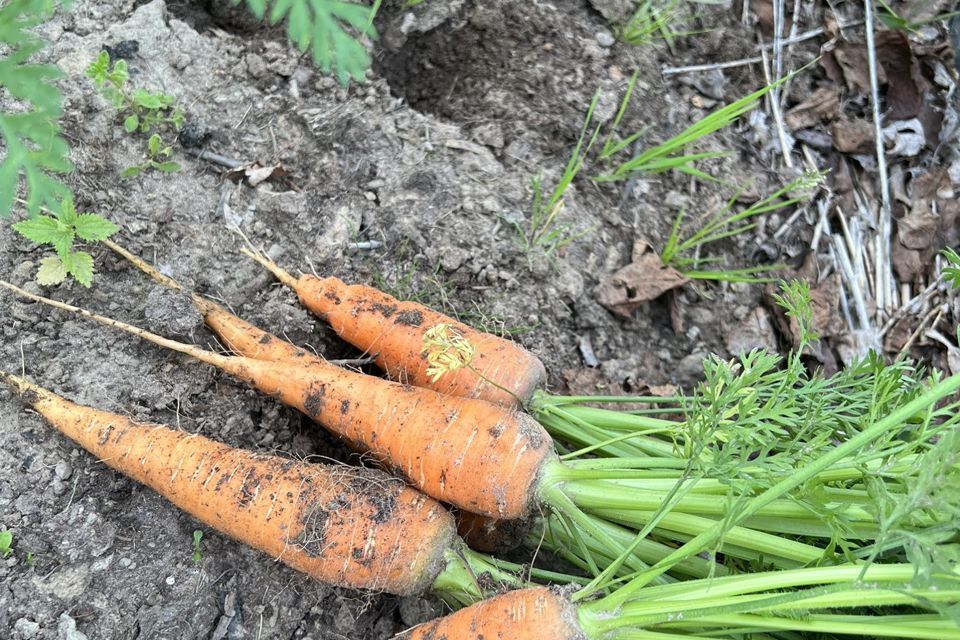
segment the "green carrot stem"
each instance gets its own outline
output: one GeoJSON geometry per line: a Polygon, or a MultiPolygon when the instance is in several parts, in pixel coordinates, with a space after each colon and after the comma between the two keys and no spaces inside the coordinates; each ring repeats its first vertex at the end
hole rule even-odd
{"type": "MultiPolygon", "coordinates": [[[[744,519],[828,469],[833,465],[873,442],[890,430],[898,427],[917,414],[960,390],[960,374],[956,374],[937,382],[924,393],[898,408],[833,449],[825,452],[817,459],[796,471],[756,497],[751,499],[733,516],[734,520],[744,519]]],[[[697,536],[626,585],[597,601],[583,604],[580,609],[581,614],[589,616],[604,611],[614,611],[628,601],[653,578],[668,570],[678,560],[707,550],[729,527],[730,522],[719,522],[697,536]]],[[[588,590],[582,590],[573,598],[580,599],[589,595],[588,590]]]]}

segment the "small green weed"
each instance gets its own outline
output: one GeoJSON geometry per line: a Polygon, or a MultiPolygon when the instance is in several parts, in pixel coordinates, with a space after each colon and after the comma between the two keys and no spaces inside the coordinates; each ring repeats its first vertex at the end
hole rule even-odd
{"type": "Polygon", "coordinates": [[[146,162],[123,169],[121,178],[132,178],[147,170],[152,169],[168,173],[180,170],[180,164],[169,160],[173,147],[163,145],[161,131],[179,131],[184,122],[184,115],[172,96],[160,93],[154,93],[141,89],[131,89],[128,85],[129,76],[126,61],[119,60],[111,64],[107,51],[101,51],[98,56],[86,69],[86,74],[112,104],[123,121],[123,127],[129,133],[151,133],[147,143],[146,162]]]}
{"type": "Polygon", "coordinates": [[[699,140],[731,125],[743,115],[756,107],[763,96],[786,79],[764,87],[732,103],[714,111],[663,143],[648,148],[623,161],[616,160],[626,152],[631,154],[635,143],[646,133],[646,128],[621,138],[617,137],[617,131],[630,101],[637,79],[635,72],[628,85],[627,90],[612,124],[610,133],[605,140],[598,157],[610,167],[608,173],[594,177],[597,182],[625,181],[643,174],[653,174],[673,170],[677,170],[703,180],[716,182],[717,179],[693,166],[699,160],[724,156],[729,152],[711,152],[687,153],[686,149],[699,140]]]}
{"type": "Polygon", "coordinates": [[[10,556],[12,552],[13,536],[12,531],[4,529],[6,530],[0,531],[0,556],[6,558],[10,556]]]}
{"type": "Polygon", "coordinates": [[[783,265],[771,265],[738,269],[704,270],[701,265],[715,263],[717,259],[701,257],[697,255],[704,246],[722,239],[733,237],[752,230],[757,224],[750,220],[761,215],[800,203],[808,199],[810,190],[821,184],[824,176],[818,172],[804,175],[738,212],[733,211],[734,204],[743,190],[739,190],[721,209],[712,216],[695,232],[686,235],[682,227],[684,216],[682,211],[675,219],[666,244],[660,255],[663,263],[676,269],[689,278],[711,280],[721,280],[733,282],[761,282],[770,280],[759,276],[763,273],[781,269],[783,265]]]}
{"type": "Polygon", "coordinates": [[[905,14],[899,15],[885,0],[877,0],[882,9],[878,15],[879,20],[892,29],[896,29],[907,32],[915,32],[925,25],[949,19],[956,16],[960,16],[960,11],[953,11],[940,14],[927,18],[916,20],[911,17],[922,11],[929,2],[917,2],[905,3],[905,14]]]}
{"type": "Polygon", "coordinates": [[[107,238],[118,230],[117,225],[94,213],[77,213],[73,204],[72,197],[66,197],[56,211],[49,211],[49,215],[39,215],[17,223],[12,226],[16,231],[28,239],[38,244],[49,244],[55,249],[57,255],[43,258],[36,276],[37,283],[43,285],[60,284],[69,275],[85,287],[91,286],[94,269],[92,256],[84,251],[76,251],[72,248],[77,239],[88,242],[97,242],[107,238]]]}
{"type": "Polygon", "coordinates": [[[124,127],[127,132],[139,131],[145,133],[167,125],[179,130],[184,122],[184,115],[181,109],[175,105],[175,99],[171,96],[160,93],[154,93],[141,89],[131,89],[127,84],[129,77],[126,61],[118,60],[111,66],[107,51],[101,51],[98,56],[86,69],[86,74],[110,101],[120,116],[124,118],[124,127]]]}
{"type": "Polygon", "coordinates": [[[947,263],[944,267],[942,271],[944,279],[954,288],[960,289],[960,255],[952,248],[948,247],[940,253],[947,263]]]}
{"type": "Polygon", "coordinates": [[[550,256],[585,233],[572,233],[569,226],[558,223],[558,215],[563,208],[566,191],[583,168],[588,154],[596,141],[601,128],[600,123],[590,128],[594,121],[594,112],[601,96],[597,92],[590,103],[578,141],[557,184],[545,200],[542,185],[542,176],[532,177],[533,201],[530,218],[521,223],[513,222],[518,235],[521,248],[528,254],[535,249],[541,249],[545,255],[550,256]]]}
{"type": "Polygon", "coordinates": [[[171,146],[164,146],[162,139],[159,134],[154,133],[148,140],[147,151],[147,158],[145,162],[141,164],[128,167],[121,172],[121,177],[125,179],[135,177],[145,170],[154,169],[162,172],[169,173],[179,171],[181,167],[178,163],[167,159],[171,156],[173,151],[171,146]]]}
{"type": "Polygon", "coordinates": [[[203,537],[203,532],[197,528],[193,533],[193,550],[192,559],[194,564],[198,564],[202,561],[202,557],[201,553],[200,544],[203,537]]]}
{"type": "Polygon", "coordinates": [[[676,30],[679,26],[690,22],[693,18],[685,15],[681,7],[682,0],[634,0],[636,7],[630,18],[617,31],[618,37],[626,43],[636,46],[641,46],[657,40],[663,40],[672,48],[673,40],[678,37],[703,33],[701,30],[692,31],[676,30]]]}

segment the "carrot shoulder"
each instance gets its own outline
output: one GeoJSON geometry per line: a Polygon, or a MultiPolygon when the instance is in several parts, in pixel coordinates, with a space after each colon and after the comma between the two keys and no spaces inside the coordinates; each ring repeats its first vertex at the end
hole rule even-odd
{"type": "Polygon", "coordinates": [[[481,399],[505,406],[527,405],[534,392],[546,381],[546,371],[539,359],[516,343],[472,328],[418,303],[398,300],[383,292],[365,285],[349,285],[334,277],[321,278],[308,274],[295,278],[264,257],[245,251],[249,255],[269,269],[285,284],[294,290],[304,306],[325,320],[339,336],[375,358],[375,362],[392,378],[415,386],[429,388],[445,394],[481,399]],[[448,372],[435,381],[428,373],[429,364],[423,350],[426,331],[442,324],[448,325],[473,347],[474,355],[471,365],[474,370],[463,368],[448,372]]]}
{"type": "Polygon", "coordinates": [[[433,640],[442,638],[446,640],[580,640],[587,638],[577,623],[576,608],[564,597],[545,587],[539,587],[508,592],[483,601],[444,617],[420,625],[395,636],[395,640],[433,640]]]}
{"type": "Polygon", "coordinates": [[[456,538],[453,518],[440,504],[379,471],[331,465],[309,464],[232,448],[199,435],[174,430],[164,426],[136,423],[122,416],[76,404],[14,376],[0,373],[0,377],[53,426],[112,468],[149,487],[202,522],[305,573],[327,583],[405,595],[426,592],[444,566],[444,555],[456,538]]]}

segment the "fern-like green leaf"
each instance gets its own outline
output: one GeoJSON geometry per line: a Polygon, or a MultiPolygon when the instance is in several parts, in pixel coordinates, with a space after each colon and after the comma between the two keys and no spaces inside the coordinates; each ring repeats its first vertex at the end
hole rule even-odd
{"type": "MultiPolygon", "coordinates": [[[[339,0],[245,0],[246,4],[252,13],[260,19],[266,14],[270,23],[275,24],[286,17],[288,38],[303,52],[310,48],[313,61],[324,73],[334,73],[343,85],[351,79],[361,83],[371,62],[365,47],[358,40],[362,34],[374,39],[378,36],[372,25],[372,15],[379,3],[375,3],[374,8],[358,3],[339,0]]],[[[234,4],[238,4],[244,0],[230,0],[234,4]]]]}
{"type": "Polygon", "coordinates": [[[28,63],[29,59],[41,49],[44,44],[29,30],[50,15],[55,3],[51,0],[12,0],[0,6],[0,46],[7,48],[6,56],[0,57],[0,90],[28,107],[27,111],[16,113],[0,113],[0,149],[4,150],[0,162],[0,217],[8,214],[19,189],[21,176],[25,184],[27,208],[31,215],[36,214],[43,205],[54,210],[60,201],[70,193],[68,187],[51,174],[66,173],[73,169],[68,159],[69,148],[61,135],[58,120],[61,114],[62,95],[52,83],[62,75],[55,66],[28,63]]]}

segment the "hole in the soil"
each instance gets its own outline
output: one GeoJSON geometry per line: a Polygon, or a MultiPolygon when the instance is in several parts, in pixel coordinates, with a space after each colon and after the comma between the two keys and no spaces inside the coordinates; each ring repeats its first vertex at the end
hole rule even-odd
{"type": "MultiPolygon", "coordinates": [[[[592,94],[593,81],[573,75],[582,74],[583,42],[590,38],[591,17],[571,21],[570,15],[584,10],[582,3],[559,0],[556,7],[545,7],[538,3],[467,3],[457,16],[431,28],[426,33],[410,32],[398,50],[382,49],[375,58],[374,69],[388,81],[394,95],[401,97],[414,109],[478,129],[487,126],[486,137],[496,146],[509,143],[515,132],[535,128],[562,146],[576,139],[590,96],[585,94],[582,105],[570,97],[571,87],[581,87],[592,94]]],[[[404,16],[385,16],[383,28],[387,30],[404,16]]]]}

